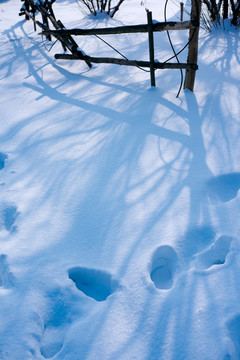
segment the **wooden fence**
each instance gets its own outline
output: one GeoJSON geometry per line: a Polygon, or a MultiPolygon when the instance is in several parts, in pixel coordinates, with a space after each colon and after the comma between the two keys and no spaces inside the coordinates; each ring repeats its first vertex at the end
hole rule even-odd
{"type": "Polygon", "coordinates": [[[52,7],[53,3],[57,0],[25,0],[23,6],[19,15],[25,15],[26,19],[33,19],[35,30],[37,25],[43,30],[40,34],[45,35],[50,40],[52,35],[61,42],[64,51],[69,50],[70,54],[56,54],[55,59],[78,60],[83,60],[91,68],[93,63],[107,63],[130,66],[135,66],[145,68],[150,68],[151,86],[155,86],[155,69],[186,69],[184,85],[184,89],[194,90],[195,74],[198,67],[197,63],[198,49],[198,41],[200,14],[201,0],[192,0],[191,15],[191,20],[183,22],[152,22],[152,12],[147,11],[147,24],[93,29],[66,29],[60,20],[56,20],[52,7]],[[89,56],[82,52],[79,48],[73,37],[74,36],[101,35],[122,34],[125,33],[148,33],[149,45],[149,61],[129,60],[125,58],[115,58],[97,57],[89,56]],[[159,62],[154,60],[154,47],[153,32],[168,31],[170,30],[189,30],[188,54],[187,63],[181,63],[159,62]],[[42,17],[42,23],[35,18],[36,12],[40,13],[42,17]],[[55,29],[50,29],[49,24],[50,22],[55,29]]]}

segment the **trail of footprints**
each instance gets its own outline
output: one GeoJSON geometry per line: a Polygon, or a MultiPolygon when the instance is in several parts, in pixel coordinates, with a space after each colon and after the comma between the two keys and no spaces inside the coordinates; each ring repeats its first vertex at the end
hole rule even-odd
{"type": "MultiPolygon", "coordinates": [[[[211,268],[214,266],[220,266],[225,263],[227,256],[230,251],[231,244],[234,239],[230,236],[221,236],[215,240],[216,233],[209,227],[193,229],[186,234],[181,244],[183,258],[194,266],[198,270],[206,270],[211,268]]],[[[150,271],[150,277],[156,288],[164,290],[165,289],[170,289],[174,282],[177,264],[177,255],[172,247],[165,245],[156,249],[152,257],[150,271]]],[[[215,177],[209,180],[206,185],[207,196],[213,201],[227,202],[237,198],[240,187],[240,173],[230,173],[215,177]]]]}
{"type": "MultiPolygon", "coordinates": [[[[64,337],[68,326],[72,321],[74,310],[71,308],[74,306],[70,295],[61,293],[58,289],[52,293],[48,294],[48,298],[53,299],[49,318],[45,321],[43,334],[40,343],[40,350],[41,354],[46,360],[51,358],[61,351],[64,341],[64,337]]],[[[68,270],[68,276],[73,282],[79,291],[88,297],[95,300],[97,302],[105,301],[118,287],[118,281],[114,279],[111,274],[105,271],[91,268],[79,267],[74,267],[68,270]]]]}
{"type": "MultiPolygon", "coordinates": [[[[40,343],[40,351],[42,356],[46,359],[50,359],[60,352],[63,346],[64,338],[68,325],[72,321],[71,317],[74,312],[71,308],[72,306],[71,299],[61,295],[59,291],[47,296],[53,300],[52,309],[50,312],[51,315],[47,321],[45,321],[44,330],[40,343]]],[[[73,267],[68,270],[68,277],[75,285],[81,293],[97,302],[105,301],[108,297],[116,291],[119,286],[119,282],[113,278],[111,274],[105,271],[92,268],[78,267],[73,267]]],[[[157,248],[153,254],[151,262],[150,277],[157,289],[164,290],[171,289],[174,283],[177,266],[177,255],[173,248],[167,245],[164,245],[157,248]]],[[[209,247],[203,252],[198,253],[195,261],[196,269],[206,270],[214,266],[222,266],[225,262],[227,256],[230,250],[230,246],[233,239],[227,236],[221,236],[209,247]]],[[[202,239],[202,246],[206,245],[204,241],[204,234],[209,236],[208,240],[212,239],[212,233],[209,228],[197,229],[189,233],[198,237],[197,240],[202,239]]],[[[190,236],[188,233],[185,237],[189,240],[190,236]]]]}
{"type": "MultiPolygon", "coordinates": [[[[163,290],[166,289],[170,289],[173,285],[177,267],[177,255],[172,247],[165,245],[157,248],[153,254],[151,262],[150,277],[156,288],[163,290]]],[[[184,258],[194,259],[186,265],[200,271],[207,270],[215,266],[219,266],[224,265],[227,257],[230,251],[231,244],[234,238],[229,236],[220,236],[209,246],[205,250],[198,252],[191,251],[191,254],[186,254],[183,249],[184,258]]],[[[195,242],[202,238],[203,240],[203,233],[209,231],[209,229],[202,229],[200,228],[190,232],[191,235],[195,234],[196,238],[192,237],[192,242],[195,242]]],[[[187,239],[186,244],[189,240],[189,233],[184,237],[183,242],[187,239]]],[[[206,246],[205,241],[202,246],[206,246]]],[[[201,244],[197,245],[201,247],[201,244]]]]}
{"type": "MultiPolygon", "coordinates": [[[[42,335],[36,334],[36,340],[40,342],[40,350],[41,354],[44,358],[49,359],[56,355],[61,349],[63,345],[65,333],[69,323],[71,323],[72,312],[72,304],[70,299],[71,295],[64,295],[58,289],[46,297],[51,299],[50,310],[50,315],[48,319],[46,319],[42,335]]],[[[98,302],[104,301],[118,288],[118,282],[114,280],[111,274],[105,271],[95,269],[80,267],[74,267],[68,270],[68,277],[82,293],[98,302]]],[[[13,205],[6,205],[2,204],[0,207],[0,231],[6,231],[9,233],[13,233],[16,229],[15,223],[18,215],[17,207],[13,205]]],[[[0,288],[9,288],[13,286],[14,278],[9,268],[8,260],[6,254],[0,254],[0,288]]],[[[8,157],[6,154],[0,152],[0,171],[4,168],[8,157]]],[[[34,353],[34,349],[32,349],[32,353],[34,353]]]]}
{"type": "MultiPolygon", "coordinates": [[[[187,260],[194,256],[195,269],[206,270],[216,266],[222,266],[225,262],[230,249],[233,238],[229,236],[221,236],[214,241],[215,234],[211,228],[202,228],[189,231],[183,240],[183,248],[184,256],[187,260]]],[[[45,322],[43,334],[40,341],[40,350],[41,354],[44,358],[49,359],[56,355],[61,350],[64,340],[64,329],[71,320],[71,301],[65,301],[66,298],[62,298],[60,292],[58,291],[50,296],[54,300],[50,318],[45,322]]],[[[68,270],[68,277],[75,285],[79,291],[98,302],[104,301],[118,288],[119,284],[108,272],[92,268],[78,267],[74,267],[68,270]]],[[[178,258],[175,250],[170,246],[164,245],[157,248],[153,253],[150,266],[150,278],[157,289],[164,290],[171,289],[174,283],[178,262],[178,258]]],[[[210,180],[206,185],[208,196],[212,199],[224,202],[230,201],[236,197],[240,187],[240,173],[233,173],[220,176],[210,180]]],[[[5,230],[10,233],[16,230],[15,223],[18,214],[17,207],[13,205],[9,205],[0,207],[0,230],[5,230]]],[[[14,280],[7,261],[7,255],[3,254],[0,257],[0,287],[5,288],[10,288],[13,284],[14,280]]],[[[240,316],[232,320],[228,325],[228,328],[235,346],[239,348],[239,341],[235,339],[235,328],[240,328],[240,316]]],[[[4,169],[7,158],[7,155],[0,152],[0,170],[4,169]]]]}
{"type": "MultiPolygon", "coordinates": [[[[17,207],[13,205],[9,205],[3,204],[0,207],[0,231],[4,229],[9,232],[12,232],[16,230],[16,228],[14,224],[18,215],[17,207]]],[[[7,154],[0,152],[0,171],[4,169],[6,161],[8,158],[7,154]]]]}
{"type": "MultiPolygon", "coordinates": [[[[6,231],[9,233],[13,233],[16,229],[15,222],[18,215],[17,207],[13,205],[9,204],[2,204],[0,207],[0,231],[6,231]]],[[[4,288],[6,289],[12,287],[14,280],[13,274],[11,272],[9,268],[7,256],[6,254],[1,254],[0,257],[0,288],[4,288]]],[[[0,171],[4,169],[6,162],[8,158],[7,154],[0,152],[0,171]]]]}
{"type": "MultiPolygon", "coordinates": [[[[224,265],[230,250],[233,238],[229,236],[221,236],[217,238],[214,230],[210,227],[203,227],[190,230],[186,233],[181,245],[182,251],[182,256],[190,266],[194,266],[195,270],[205,271],[214,267],[219,267],[224,265]]],[[[49,359],[55,356],[61,351],[64,341],[64,334],[73,312],[70,305],[71,301],[64,301],[57,293],[52,296],[56,304],[52,307],[51,316],[45,324],[40,348],[41,354],[44,358],[49,359]]],[[[68,270],[68,277],[74,283],[76,287],[81,293],[97,302],[104,302],[117,289],[119,285],[118,281],[114,280],[111,274],[105,271],[92,268],[78,267],[73,267],[68,270]]],[[[150,278],[157,289],[162,290],[168,290],[172,288],[175,281],[178,265],[178,257],[175,251],[171,246],[164,245],[157,248],[153,253],[150,265],[150,278]]],[[[228,174],[228,175],[216,178],[212,180],[207,184],[208,194],[212,199],[216,199],[225,202],[230,200],[237,196],[237,192],[240,186],[238,174],[228,174]],[[233,189],[230,187],[233,182],[233,189]]],[[[239,343],[236,339],[235,322],[239,328],[239,317],[231,322],[228,327],[232,339],[236,347],[239,348],[239,343]]]]}

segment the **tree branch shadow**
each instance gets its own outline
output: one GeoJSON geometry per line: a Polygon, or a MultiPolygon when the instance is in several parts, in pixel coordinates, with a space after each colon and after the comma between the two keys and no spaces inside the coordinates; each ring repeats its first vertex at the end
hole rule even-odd
{"type": "MultiPolygon", "coordinates": [[[[208,100],[201,109],[194,94],[185,91],[186,108],[164,98],[159,90],[150,91],[136,90],[132,86],[116,85],[97,77],[71,73],[57,65],[42,51],[37,42],[25,51],[14,33],[15,28],[11,28],[7,37],[14,42],[15,56],[8,65],[7,77],[13,75],[12,65],[20,53],[28,69],[28,80],[23,82],[24,87],[36,93],[38,101],[44,98],[51,100],[48,110],[53,116],[54,130],[48,123],[41,124],[22,140],[21,149],[29,152],[35,147],[40,150],[39,160],[44,158],[46,164],[30,169],[35,159],[29,163],[21,174],[22,179],[27,178],[26,186],[36,179],[41,179],[41,195],[37,200],[34,216],[44,220],[33,227],[35,233],[51,219],[55,239],[46,239],[40,251],[36,246],[36,253],[30,248],[32,258],[36,257],[40,269],[42,260],[39,254],[53,249],[53,262],[62,264],[64,258],[66,266],[80,265],[112,268],[120,278],[128,284],[133,284],[128,278],[134,275],[139,287],[144,287],[144,299],[137,298],[134,288],[125,290],[128,297],[120,297],[127,307],[130,302],[141,304],[141,313],[135,312],[132,306],[134,322],[131,335],[125,340],[118,339],[117,348],[104,359],[128,358],[128,354],[139,345],[139,338],[143,339],[144,360],[156,360],[164,353],[166,358],[187,359],[193,350],[191,346],[200,330],[194,324],[200,289],[204,292],[209,312],[214,312],[217,325],[222,322],[216,304],[210,301],[214,297],[213,290],[208,282],[186,271],[189,263],[195,254],[211,243],[216,234],[211,218],[205,187],[206,183],[215,176],[207,160],[214,137],[206,144],[203,134],[203,128],[214,100],[208,100]],[[149,260],[150,252],[154,250],[159,242],[166,244],[171,236],[164,229],[166,218],[170,222],[176,237],[176,247],[180,248],[178,255],[179,261],[177,281],[169,292],[163,293],[155,289],[149,279],[143,281],[141,271],[149,260]],[[34,51],[41,54],[62,77],[56,86],[39,74],[45,67],[34,64],[34,51]],[[76,90],[68,90],[66,86],[81,80],[88,84],[91,92],[95,86],[104,87],[95,100],[87,96],[80,100],[76,90]],[[56,105],[62,107],[66,106],[71,116],[74,108],[76,114],[71,124],[76,125],[73,130],[65,127],[57,132],[56,128],[70,119],[56,120],[56,105]],[[63,229],[55,229],[54,224],[65,216],[70,223],[63,229]],[[177,208],[178,213],[174,213],[177,200],[187,194],[182,207],[177,208]],[[111,104],[113,98],[119,99],[119,108],[111,104]],[[184,234],[181,229],[182,221],[186,221],[184,234]],[[67,217],[65,213],[68,208],[72,209],[67,217]],[[176,126],[176,117],[181,124],[176,126]],[[133,274],[133,268],[140,269],[133,274]],[[49,197],[54,205],[49,204],[49,197]]],[[[88,325],[92,336],[86,343],[84,336],[81,342],[81,356],[93,352],[96,337],[104,337],[105,327],[119,303],[120,291],[109,297],[107,306],[101,307],[93,327],[92,318],[88,325]]],[[[20,134],[26,125],[37,120],[27,116],[18,128],[6,135],[15,137],[20,134]]],[[[37,115],[42,122],[46,114],[44,110],[37,115]]],[[[217,345],[221,338],[220,332],[214,340],[217,345]]],[[[226,155],[231,157],[230,145],[226,155]]],[[[83,331],[81,320],[77,325],[83,331]]],[[[227,126],[222,122],[224,133],[227,126]]],[[[59,354],[65,351],[64,345],[59,354]]],[[[122,316],[128,317],[128,311],[122,316]]],[[[206,337],[211,331],[206,330],[206,337]]]]}

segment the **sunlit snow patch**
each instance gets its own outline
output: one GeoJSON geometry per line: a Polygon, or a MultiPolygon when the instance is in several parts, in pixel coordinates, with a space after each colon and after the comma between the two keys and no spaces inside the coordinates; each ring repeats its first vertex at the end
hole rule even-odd
{"type": "Polygon", "coordinates": [[[103,301],[114,292],[117,286],[117,281],[112,279],[112,275],[107,272],[100,270],[81,267],[74,267],[69,270],[69,277],[76,285],[76,287],[86,295],[98,301],[103,301]]]}

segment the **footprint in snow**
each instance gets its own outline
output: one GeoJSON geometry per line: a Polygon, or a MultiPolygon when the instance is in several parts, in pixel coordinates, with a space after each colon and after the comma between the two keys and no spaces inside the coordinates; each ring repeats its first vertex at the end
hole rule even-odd
{"type": "Polygon", "coordinates": [[[5,165],[5,161],[7,160],[8,156],[4,153],[0,152],[0,170],[2,170],[3,169],[5,165]]]}
{"type": "Polygon", "coordinates": [[[207,191],[208,194],[211,199],[223,202],[227,202],[237,197],[237,194],[240,188],[240,173],[228,173],[230,174],[226,174],[215,177],[209,180],[206,185],[207,191]]]}
{"type": "Polygon", "coordinates": [[[0,209],[0,230],[3,229],[7,230],[9,232],[13,232],[16,230],[16,226],[15,228],[14,224],[18,215],[17,207],[12,205],[9,205],[9,206],[1,208],[0,209]]]}
{"type": "Polygon", "coordinates": [[[40,350],[41,354],[45,359],[49,359],[56,355],[62,348],[64,341],[65,334],[68,326],[71,322],[71,317],[73,311],[71,307],[71,295],[67,293],[62,292],[58,289],[57,289],[47,294],[46,298],[47,298],[49,302],[49,306],[44,323],[44,330],[40,342],[40,350]]]}
{"type": "MultiPolygon", "coordinates": [[[[40,342],[40,351],[42,356],[46,359],[50,359],[60,353],[64,343],[65,335],[70,325],[71,325],[75,318],[79,319],[79,295],[75,295],[68,291],[66,291],[57,289],[47,294],[47,296],[49,303],[49,307],[44,322],[44,330],[40,342]]],[[[88,296],[98,301],[103,301],[116,289],[117,283],[110,274],[104,271],[79,267],[75,267],[68,270],[68,277],[75,283],[77,288],[88,296]]]]}
{"type": "Polygon", "coordinates": [[[156,249],[153,255],[151,265],[150,276],[156,288],[161,289],[170,289],[172,286],[174,281],[175,269],[176,271],[177,256],[175,252],[172,247],[165,245],[156,249]]]}
{"type": "Polygon", "coordinates": [[[8,288],[12,287],[13,283],[13,274],[10,272],[8,263],[7,259],[7,255],[3,254],[1,254],[0,257],[0,287],[4,288],[8,288]]]}
{"type": "Polygon", "coordinates": [[[194,262],[197,269],[208,269],[214,266],[220,266],[224,264],[225,264],[226,258],[230,251],[231,244],[233,240],[233,238],[229,236],[221,236],[212,244],[210,248],[201,253],[202,254],[197,255],[194,262]]]}
{"type": "Polygon", "coordinates": [[[117,281],[113,279],[111,274],[105,271],[94,269],[82,267],[74,267],[69,270],[69,278],[75,283],[76,287],[86,295],[98,301],[103,301],[107,299],[116,289],[118,285],[117,281]]]}

